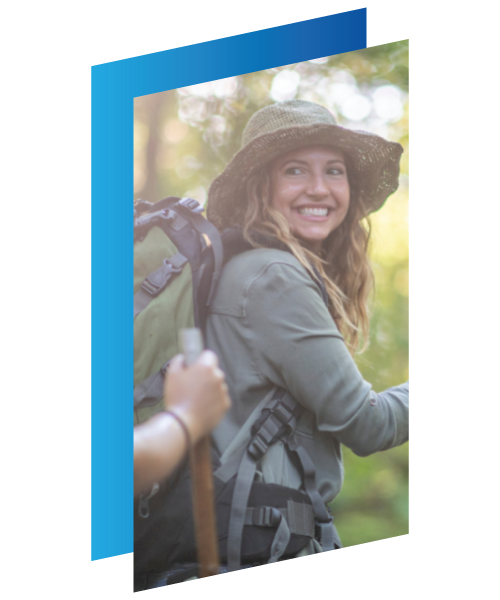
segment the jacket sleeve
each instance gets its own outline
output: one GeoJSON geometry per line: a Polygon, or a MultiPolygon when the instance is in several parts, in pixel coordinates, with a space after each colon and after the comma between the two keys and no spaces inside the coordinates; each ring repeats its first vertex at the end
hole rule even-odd
{"type": "Polygon", "coordinates": [[[402,444],[408,440],[409,387],[407,383],[376,394],[362,377],[322,299],[318,287],[301,267],[283,263],[271,263],[251,283],[247,289],[244,307],[245,322],[255,368],[264,379],[289,390],[295,399],[315,415],[318,430],[330,433],[359,456],[364,456],[402,444]]]}

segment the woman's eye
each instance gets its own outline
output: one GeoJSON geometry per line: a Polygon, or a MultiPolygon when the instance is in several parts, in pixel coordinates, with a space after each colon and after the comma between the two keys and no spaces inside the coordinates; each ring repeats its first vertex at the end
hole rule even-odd
{"type": "Polygon", "coordinates": [[[301,172],[300,168],[296,167],[290,167],[286,169],[285,174],[290,175],[299,175],[301,172]]]}
{"type": "Polygon", "coordinates": [[[344,174],[344,170],[341,168],[331,168],[330,170],[329,168],[328,174],[333,175],[340,175],[344,174]]]}

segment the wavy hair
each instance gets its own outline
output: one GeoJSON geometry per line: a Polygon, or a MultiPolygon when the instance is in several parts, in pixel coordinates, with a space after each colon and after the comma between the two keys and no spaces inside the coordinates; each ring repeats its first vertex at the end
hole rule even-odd
{"type": "Polygon", "coordinates": [[[373,273],[368,255],[371,227],[361,194],[357,191],[356,182],[349,179],[349,158],[345,156],[350,188],[350,202],[348,212],[342,224],[331,233],[325,241],[320,256],[312,251],[305,241],[300,240],[293,235],[288,222],[284,216],[271,205],[272,193],[269,165],[264,166],[259,172],[250,178],[246,185],[247,207],[243,222],[243,234],[246,240],[255,247],[261,247],[262,243],[257,242],[252,235],[252,231],[275,237],[282,243],[287,245],[298,260],[316,280],[316,275],[310,265],[317,269],[324,281],[329,301],[329,311],[346,342],[351,354],[364,351],[368,347],[369,333],[369,322],[368,299],[374,284],[373,273]]]}

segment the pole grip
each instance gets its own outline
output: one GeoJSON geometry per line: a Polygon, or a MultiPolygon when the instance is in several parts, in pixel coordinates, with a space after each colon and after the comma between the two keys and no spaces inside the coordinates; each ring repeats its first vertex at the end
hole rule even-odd
{"type": "MultiPolygon", "coordinates": [[[[198,562],[200,566],[199,578],[219,574],[219,558],[214,503],[214,491],[211,456],[210,439],[207,435],[190,449],[190,463],[191,473],[193,510],[197,549],[198,562]]],[[[181,345],[185,359],[185,365],[190,366],[203,351],[203,338],[200,330],[196,328],[181,330],[180,337],[181,345]]]]}

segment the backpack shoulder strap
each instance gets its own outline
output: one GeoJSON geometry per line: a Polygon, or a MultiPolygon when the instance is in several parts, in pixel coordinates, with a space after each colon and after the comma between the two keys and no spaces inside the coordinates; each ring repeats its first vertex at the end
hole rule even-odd
{"type": "Polygon", "coordinates": [[[301,467],[303,484],[308,495],[312,503],[318,531],[319,540],[323,551],[333,550],[335,547],[335,542],[340,547],[340,541],[333,523],[333,518],[328,512],[316,486],[315,477],[316,473],[314,464],[303,446],[298,443],[293,434],[286,442],[286,446],[295,454],[301,467]]]}
{"type": "Polygon", "coordinates": [[[173,206],[181,215],[189,219],[193,226],[199,234],[208,238],[213,253],[214,263],[214,269],[211,282],[210,290],[207,298],[206,305],[209,306],[222,270],[223,262],[223,249],[221,237],[216,227],[204,217],[200,214],[203,210],[197,201],[190,198],[182,198],[173,206]]]}
{"type": "MultiPolygon", "coordinates": [[[[285,389],[278,388],[272,399],[264,409],[252,428],[253,437],[245,449],[238,466],[232,460],[229,466],[224,465],[215,471],[215,476],[227,481],[229,473],[236,467],[237,472],[230,512],[227,555],[228,559],[228,571],[238,570],[241,565],[241,546],[244,526],[247,518],[247,507],[251,489],[255,476],[258,461],[265,453],[271,444],[289,436],[295,429],[298,419],[304,410],[285,389]]],[[[290,535],[285,520],[277,532],[275,549],[271,557],[274,563],[284,551],[287,544],[282,542],[290,535]]]]}

